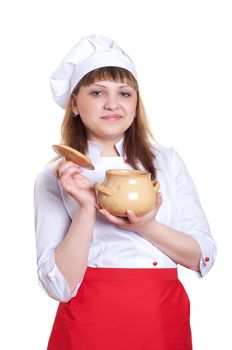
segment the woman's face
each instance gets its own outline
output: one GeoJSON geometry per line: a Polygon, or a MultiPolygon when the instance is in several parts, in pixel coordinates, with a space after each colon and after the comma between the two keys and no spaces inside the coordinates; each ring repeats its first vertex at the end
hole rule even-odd
{"type": "Polygon", "coordinates": [[[88,139],[97,142],[105,140],[112,140],[116,142],[121,139],[125,131],[129,128],[133,121],[136,113],[137,99],[137,92],[130,86],[126,83],[121,82],[101,81],[97,81],[88,86],[81,86],[78,93],[73,100],[72,109],[74,114],[79,114],[82,121],[87,131],[88,139]]]}

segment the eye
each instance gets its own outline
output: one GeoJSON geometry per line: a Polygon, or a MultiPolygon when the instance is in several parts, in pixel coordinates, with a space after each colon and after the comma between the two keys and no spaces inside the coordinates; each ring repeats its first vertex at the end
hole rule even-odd
{"type": "Polygon", "coordinates": [[[91,95],[93,96],[97,96],[95,97],[100,96],[102,95],[102,91],[96,90],[92,91],[91,90],[91,95]]]}
{"type": "Polygon", "coordinates": [[[124,91],[120,93],[122,96],[126,97],[130,97],[131,95],[132,94],[126,91],[124,91]]]}

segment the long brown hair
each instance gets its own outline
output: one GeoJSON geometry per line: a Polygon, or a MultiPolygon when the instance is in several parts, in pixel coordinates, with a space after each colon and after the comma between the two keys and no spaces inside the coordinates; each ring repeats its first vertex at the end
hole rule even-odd
{"type": "MultiPolygon", "coordinates": [[[[117,67],[104,67],[91,71],[82,78],[73,91],[73,95],[78,93],[80,86],[88,86],[97,81],[101,81],[106,80],[126,83],[136,90],[138,99],[136,110],[136,114],[133,122],[129,128],[125,131],[123,146],[123,152],[132,168],[137,169],[139,161],[147,171],[151,173],[153,180],[156,176],[156,170],[154,165],[155,155],[151,143],[153,137],[148,122],[143,104],[139,93],[139,89],[137,81],[130,72],[125,69],[117,67]]],[[[61,128],[61,143],[67,145],[76,149],[86,155],[88,146],[86,130],[80,118],[75,117],[72,111],[72,100],[73,96],[71,96],[66,110],[61,128]]]]}

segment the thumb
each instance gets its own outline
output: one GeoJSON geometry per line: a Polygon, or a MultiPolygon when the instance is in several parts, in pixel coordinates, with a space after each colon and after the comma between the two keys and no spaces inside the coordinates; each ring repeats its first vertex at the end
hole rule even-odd
{"type": "Polygon", "coordinates": [[[127,210],[127,215],[128,219],[131,224],[136,224],[138,219],[134,212],[130,210],[127,210]]]}

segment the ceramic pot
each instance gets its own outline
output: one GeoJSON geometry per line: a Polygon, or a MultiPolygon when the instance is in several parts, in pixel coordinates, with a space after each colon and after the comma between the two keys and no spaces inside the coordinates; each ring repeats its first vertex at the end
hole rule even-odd
{"type": "Polygon", "coordinates": [[[141,216],[150,211],[155,204],[156,200],[156,195],[160,186],[157,180],[151,181],[151,174],[145,171],[139,170],[115,169],[108,169],[105,174],[105,178],[103,184],[96,183],[95,187],[98,191],[98,201],[100,206],[110,212],[111,214],[122,217],[126,217],[127,210],[132,210],[137,216],[141,216]]]}

